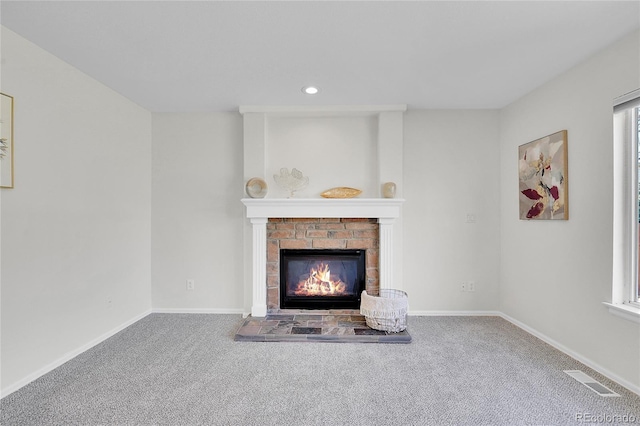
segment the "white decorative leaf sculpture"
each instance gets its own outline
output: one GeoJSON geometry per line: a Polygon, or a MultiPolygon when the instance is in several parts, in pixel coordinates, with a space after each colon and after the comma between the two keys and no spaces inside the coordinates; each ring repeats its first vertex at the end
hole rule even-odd
{"type": "Polygon", "coordinates": [[[309,178],[304,176],[300,171],[295,168],[293,168],[291,172],[286,168],[280,168],[280,175],[274,175],[274,179],[277,184],[281,187],[289,192],[291,199],[294,195],[294,192],[306,188],[309,182],[309,178]]]}

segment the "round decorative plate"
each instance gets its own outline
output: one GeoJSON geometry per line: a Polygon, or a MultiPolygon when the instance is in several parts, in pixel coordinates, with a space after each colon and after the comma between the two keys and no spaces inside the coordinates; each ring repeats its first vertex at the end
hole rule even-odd
{"type": "Polygon", "coordinates": [[[263,198],[266,196],[268,188],[266,183],[263,179],[259,178],[252,178],[247,181],[246,186],[246,191],[250,198],[263,198]]]}

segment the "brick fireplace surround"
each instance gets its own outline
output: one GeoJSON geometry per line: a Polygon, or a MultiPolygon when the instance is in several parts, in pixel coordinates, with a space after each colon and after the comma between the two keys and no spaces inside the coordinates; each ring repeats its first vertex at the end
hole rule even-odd
{"type": "Polygon", "coordinates": [[[379,253],[379,226],[376,219],[358,218],[269,218],[267,226],[267,308],[269,312],[277,311],[280,307],[280,249],[366,249],[366,293],[377,295],[379,290],[379,273],[378,269],[379,253]]]}
{"type": "Polygon", "coordinates": [[[263,317],[279,308],[279,248],[355,248],[367,250],[367,291],[376,294],[379,288],[389,288],[393,275],[393,232],[395,219],[399,217],[403,199],[356,199],[241,199],[246,208],[246,217],[251,220],[252,236],[252,253],[250,269],[252,270],[252,302],[251,313],[253,317],[263,317]]]}

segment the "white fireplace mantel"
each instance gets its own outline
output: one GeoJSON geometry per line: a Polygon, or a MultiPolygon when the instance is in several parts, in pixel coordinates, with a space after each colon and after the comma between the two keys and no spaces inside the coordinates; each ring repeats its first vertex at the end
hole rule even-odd
{"type": "Polygon", "coordinates": [[[252,250],[252,302],[251,315],[258,317],[263,317],[267,314],[266,295],[266,225],[269,218],[377,218],[379,225],[380,256],[379,261],[380,288],[388,288],[389,283],[393,282],[393,223],[401,214],[401,209],[404,199],[361,199],[357,198],[345,199],[256,199],[246,198],[241,200],[246,208],[246,217],[251,220],[253,237],[252,250]]]}
{"type": "Polygon", "coordinates": [[[246,207],[246,217],[251,219],[256,218],[382,218],[393,219],[400,216],[400,209],[405,199],[393,199],[377,198],[363,199],[358,198],[338,199],[258,199],[246,198],[241,200],[246,207]]]}

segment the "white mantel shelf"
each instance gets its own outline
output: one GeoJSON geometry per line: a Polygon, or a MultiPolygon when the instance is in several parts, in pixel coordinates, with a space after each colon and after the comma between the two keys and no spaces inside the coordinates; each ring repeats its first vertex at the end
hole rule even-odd
{"type": "Polygon", "coordinates": [[[256,317],[263,317],[267,314],[266,295],[266,225],[269,218],[377,218],[379,225],[379,270],[380,288],[389,288],[389,283],[393,282],[393,223],[401,214],[401,209],[404,199],[369,198],[327,199],[322,198],[306,199],[263,199],[243,198],[242,202],[246,208],[246,216],[252,223],[252,303],[251,314],[256,317]]]}
{"type": "Polygon", "coordinates": [[[368,198],[330,199],[319,198],[301,199],[260,199],[246,198],[241,200],[246,207],[246,217],[250,219],[259,218],[367,218],[392,219],[400,216],[400,210],[405,199],[368,198]]]}

